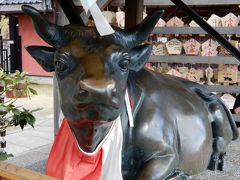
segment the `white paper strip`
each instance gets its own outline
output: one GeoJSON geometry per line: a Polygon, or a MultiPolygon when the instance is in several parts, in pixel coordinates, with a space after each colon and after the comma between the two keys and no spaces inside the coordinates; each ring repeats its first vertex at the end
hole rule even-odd
{"type": "Polygon", "coordinates": [[[89,10],[93,18],[97,29],[100,35],[103,36],[113,34],[115,32],[111,26],[109,24],[103,15],[101,11],[96,3],[96,0],[80,0],[83,7],[86,13],[88,13],[89,10]]]}
{"type": "Polygon", "coordinates": [[[86,13],[86,15],[91,7],[92,6],[94,6],[92,5],[96,3],[96,0],[81,0],[81,3],[86,13]]]}
{"type": "Polygon", "coordinates": [[[125,98],[125,105],[126,103],[127,112],[129,120],[129,125],[130,127],[134,127],[133,117],[132,112],[130,101],[128,92],[126,89],[125,98]]]}

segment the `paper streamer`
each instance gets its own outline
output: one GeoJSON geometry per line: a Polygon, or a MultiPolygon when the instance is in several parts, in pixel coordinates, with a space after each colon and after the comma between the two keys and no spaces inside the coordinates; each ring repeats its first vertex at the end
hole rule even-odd
{"type": "Polygon", "coordinates": [[[96,0],[80,0],[81,3],[86,13],[88,13],[89,10],[93,18],[97,29],[100,35],[103,36],[113,34],[115,32],[111,26],[109,24],[103,15],[101,11],[96,3],[96,0]]]}
{"type": "Polygon", "coordinates": [[[129,125],[130,127],[134,127],[134,125],[132,111],[130,102],[129,95],[128,91],[126,89],[125,98],[125,102],[127,110],[127,112],[129,120],[129,125]]]}

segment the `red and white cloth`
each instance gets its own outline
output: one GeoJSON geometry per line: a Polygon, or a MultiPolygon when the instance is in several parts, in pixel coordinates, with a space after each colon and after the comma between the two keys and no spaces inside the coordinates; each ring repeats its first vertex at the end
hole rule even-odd
{"type": "Polygon", "coordinates": [[[53,177],[57,178],[61,180],[122,180],[121,163],[121,158],[123,135],[120,117],[113,122],[111,129],[107,135],[103,140],[98,146],[96,150],[92,153],[87,153],[82,150],[78,145],[72,132],[68,124],[66,119],[64,119],[55,141],[51,150],[46,169],[46,174],[53,177]]]}
{"type": "MultiPolygon", "coordinates": [[[[53,145],[49,156],[46,168],[46,174],[53,177],[57,178],[61,180],[122,180],[121,163],[122,154],[123,134],[120,116],[113,122],[112,127],[108,133],[93,153],[88,153],[83,151],[79,146],[70,128],[66,118],[65,117],[63,121],[53,145]]],[[[132,111],[132,102],[129,96],[128,90],[126,91],[125,98],[125,102],[127,110],[129,121],[129,126],[134,127],[132,111]]]]}

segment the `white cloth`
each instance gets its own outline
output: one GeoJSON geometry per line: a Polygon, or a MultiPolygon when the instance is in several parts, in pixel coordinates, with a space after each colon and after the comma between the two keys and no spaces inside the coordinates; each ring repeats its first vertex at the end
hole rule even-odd
{"type": "Polygon", "coordinates": [[[127,110],[127,112],[129,120],[129,125],[130,127],[134,127],[134,125],[132,111],[130,100],[129,94],[127,90],[126,89],[125,98],[125,102],[127,110]]]}
{"type": "Polygon", "coordinates": [[[113,34],[115,32],[111,26],[109,24],[103,15],[101,11],[96,3],[96,0],[80,0],[81,3],[86,13],[88,13],[89,10],[93,18],[97,29],[100,35],[103,36],[113,34]]]}

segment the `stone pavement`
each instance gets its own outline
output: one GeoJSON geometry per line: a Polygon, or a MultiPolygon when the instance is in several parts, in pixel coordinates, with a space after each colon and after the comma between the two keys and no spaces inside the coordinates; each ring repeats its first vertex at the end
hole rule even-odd
{"type": "Polygon", "coordinates": [[[9,153],[13,153],[14,157],[7,160],[7,162],[36,171],[44,174],[45,172],[46,160],[47,160],[54,137],[53,132],[53,123],[52,118],[37,123],[35,128],[28,127],[22,131],[18,130],[14,132],[10,132],[6,137],[7,142],[7,146],[6,151],[9,153]]]}
{"type": "Polygon", "coordinates": [[[7,142],[7,147],[6,149],[7,153],[11,153],[15,156],[16,156],[24,152],[29,151],[33,149],[47,145],[52,143],[54,138],[53,131],[53,118],[50,118],[36,123],[35,128],[30,127],[26,127],[23,131],[19,129],[10,131],[5,138],[7,142]]]}
{"type": "Polygon", "coordinates": [[[34,170],[45,174],[45,166],[48,155],[54,139],[53,118],[53,91],[52,78],[35,78],[41,85],[32,87],[38,91],[38,95],[34,96],[32,94],[31,99],[27,98],[23,98],[18,100],[15,104],[21,106],[25,108],[31,109],[42,108],[42,110],[34,113],[36,119],[36,123],[34,128],[29,126],[25,127],[23,131],[19,127],[15,128],[11,128],[7,129],[7,136],[4,138],[7,142],[6,152],[10,154],[11,153],[15,156],[6,161],[16,165],[34,170]]]}

